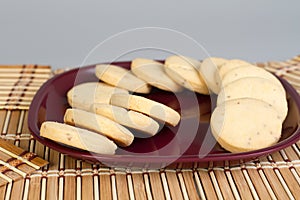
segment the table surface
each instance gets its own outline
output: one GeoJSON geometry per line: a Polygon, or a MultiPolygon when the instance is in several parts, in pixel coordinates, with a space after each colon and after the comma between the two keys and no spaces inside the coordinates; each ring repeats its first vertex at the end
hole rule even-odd
{"type": "MultiPolygon", "coordinates": [[[[42,84],[55,73],[60,73],[61,71],[53,72],[49,66],[19,65],[21,66],[0,66],[0,122],[1,138],[7,139],[11,143],[28,151],[33,152],[51,163],[48,166],[16,181],[4,183],[0,188],[0,199],[100,199],[203,199],[288,199],[299,199],[300,185],[300,142],[273,154],[262,157],[255,162],[242,163],[237,166],[214,167],[213,162],[209,168],[196,168],[192,165],[188,166],[180,165],[173,169],[168,168],[157,170],[132,170],[120,168],[114,169],[97,165],[90,164],[81,160],[77,160],[62,154],[43,145],[32,138],[27,126],[28,107],[35,93],[42,84]]],[[[278,62],[256,63],[257,65],[265,68],[286,79],[300,92],[300,55],[284,62],[278,62]]]]}

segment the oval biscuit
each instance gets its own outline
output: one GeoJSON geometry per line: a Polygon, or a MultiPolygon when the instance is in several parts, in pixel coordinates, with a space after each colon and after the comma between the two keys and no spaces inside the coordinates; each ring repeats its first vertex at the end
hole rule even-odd
{"type": "Polygon", "coordinates": [[[151,86],[149,85],[144,81],[134,75],[131,71],[121,67],[115,65],[101,64],[96,66],[95,71],[96,76],[102,81],[117,87],[125,89],[133,92],[140,93],[149,93],[151,90],[151,86]]]}
{"type": "Polygon", "coordinates": [[[148,59],[141,58],[137,58],[131,61],[131,70],[136,76],[145,81],[149,84],[160,89],[173,92],[178,92],[182,90],[182,87],[173,80],[168,76],[167,75],[164,70],[164,65],[156,61],[148,59]]]}
{"type": "Polygon", "coordinates": [[[205,59],[204,59],[199,69],[200,73],[202,74],[207,85],[210,90],[216,94],[218,94],[220,89],[220,80],[219,76],[216,76],[215,74],[222,65],[228,61],[228,60],[221,58],[214,57],[210,57],[205,59]]]}
{"type": "Polygon", "coordinates": [[[127,129],[121,125],[107,118],[97,114],[77,109],[67,109],[64,116],[64,122],[68,124],[94,131],[105,136],[114,141],[119,145],[123,147],[129,146],[133,141],[134,137],[132,133],[127,129]]]}
{"type": "Polygon", "coordinates": [[[161,103],[148,99],[147,98],[135,95],[123,94],[113,94],[111,98],[111,104],[117,106],[143,113],[160,121],[165,122],[170,125],[175,126],[179,123],[180,119],[180,114],[171,108],[161,103]]]}
{"type": "Polygon", "coordinates": [[[165,68],[165,72],[176,82],[186,88],[192,91],[194,91],[203,94],[209,94],[209,92],[205,82],[199,70],[201,64],[200,61],[196,60],[195,59],[183,56],[171,56],[166,59],[164,64],[165,68]]]}
{"type": "Polygon", "coordinates": [[[150,136],[151,136],[155,135],[158,131],[159,129],[159,125],[156,121],[149,117],[141,113],[137,112],[131,110],[129,111],[121,107],[105,104],[94,104],[92,107],[93,112],[108,118],[120,124],[125,126],[142,132],[150,136]]]}
{"type": "Polygon", "coordinates": [[[113,142],[104,136],[94,132],[79,128],[66,124],[59,123],[57,122],[47,121],[42,123],[40,130],[40,134],[41,136],[70,146],[89,151],[101,154],[114,154],[117,147],[114,142],[113,142]]]}
{"type": "Polygon", "coordinates": [[[95,82],[86,82],[88,83],[83,83],[75,86],[68,91],[67,95],[68,103],[69,103],[71,107],[78,108],[85,110],[90,110],[91,105],[95,103],[104,103],[109,104],[111,95],[114,93],[127,93],[128,95],[128,91],[123,89],[112,86],[105,83],[95,82]]]}

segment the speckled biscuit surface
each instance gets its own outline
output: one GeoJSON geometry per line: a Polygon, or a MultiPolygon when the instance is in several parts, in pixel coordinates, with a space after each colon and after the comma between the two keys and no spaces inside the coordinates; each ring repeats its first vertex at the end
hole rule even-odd
{"type": "Polygon", "coordinates": [[[217,101],[217,105],[219,105],[226,101],[234,99],[245,98],[252,98],[260,100],[272,105],[278,112],[279,118],[283,121],[286,116],[288,111],[288,107],[287,103],[286,96],[284,89],[275,84],[271,81],[267,79],[262,78],[250,77],[242,78],[230,83],[222,89],[218,96],[217,101]]]}
{"type": "Polygon", "coordinates": [[[267,147],[277,143],[281,135],[282,124],[281,120],[277,118],[277,111],[270,104],[256,99],[245,98],[243,99],[237,99],[226,102],[220,105],[213,111],[211,119],[211,128],[213,135],[222,147],[229,151],[237,153],[240,152],[255,150],[267,147]]]}
{"type": "Polygon", "coordinates": [[[94,132],[69,125],[50,121],[42,123],[40,131],[41,136],[61,143],[74,147],[84,150],[90,151],[101,154],[114,154],[117,147],[113,142],[104,136],[94,132]]]}

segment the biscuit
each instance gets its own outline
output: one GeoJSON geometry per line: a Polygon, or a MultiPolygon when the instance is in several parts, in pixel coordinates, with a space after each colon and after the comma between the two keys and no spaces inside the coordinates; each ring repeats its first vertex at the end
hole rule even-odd
{"type": "Polygon", "coordinates": [[[277,118],[277,111],[271,106],[269,104],[259,100],[246,98],[242,99],[237,99],[228,101],[220,105],[213,111],[211,119],[211,129],[213,135],[221,146],[228,151],[236,153],[255,150],[268,147],[278,142],[281,136],[282,123],[280,119],[277,118]]]}
{"type": "Polygon", "coordinates": [[[123,89],[114,87],[105,83],[95,82],[86,82],[88,83],[83,83],[75,86],[68,91],[67,95],[68,103],[69,103],[71,107],[78,108],[85,110],[90,110],[90,106],[94,103],[104,103],[109,104],[111,95],[114,93],[124,93],[128,94],[128,91],[123,89]]]}
{"type": "Polygon", "coordinates": [[[161,103],[148,99],[147,98],[135,95],[123,94],[113,94],[111,98],[111,104],[117,106],[143,113],[155,119],[160,121],[165,122],[170,125],[175,126],[179,123],[180,119],[180,114],[171,108],[161,103]]]}
{"type": "Polygon", "coordinates": [[[114,86],[138,93],[149,93],[151,90],[151,86],[144,81],[134,75],[131,71],[121,67],[114,65],[105,64],[101,64],[96,66],[95,71],[95,75],[102,81],[114,86]]]}
{"type": "Polygon", "coordinates": [[[74,147],[84,150],[90,151],[95,153],[104,154],[115,154],[115,150],[117,149],[117,145],[106,137],[97,133],[65,124],[56,122],[47,121],[42,123],[40,130],[40,134],[41,136],[55,141],[61,143],[74,147]]]}
{"type": "Polygon", "coordinates": [[[164,90],[174,92],[178,92],[182,90],[182,87],[169,77],[164,70],[164,65],[160,63],[153,60],[141,58],[137,58],[131,61],[131,70],[133,74],[134,74],[141,79],[145,81],[149,84],[162,90],[164,90]]]}
{"type": "Polygon", "coordinates": [[[222,80],[222,83],[223,87],[232,82],[239,79],[247,77],[254,77],[263,78],[267,79],[271,81],[275,84],[281,87],[282,87],[282,84],[280,82],[274,75],[267,71],[263,69],[253,65],[246,65],[248,66],[238,67],[233,69],[227,72],[224,76],[222,80]]]}
{"type": "Polygon", "coordinates": [[[164,64],[165,68],[165,72],[176,82],[182,86],[192,91],[197,92],[203,94],[209,94],[209,92],[205,82],[199,70],[201,64],[200,61],[196,60],[195,59],[183,56],[171,56],[166,59],[164,64]]]}
{"type": "Polygon", "coordinates": [[[211,57],[204,59],[199,69],[200,73],[202,74],[205,81],[209,89],[216,94],[218,94],[220,90],[220,81],[221,83],[219,76],[216,76],[215,74],[222,65],[228,61],[228,60],[221,58],[214,57],[211,57]]]}
{"type": "Polygon", "coordinates": [[[92,107],[92,111],[97,114],[101,115],[110,119],[122,125],[142,132],[150,136],[151,136],[155,135],[158,131],[159,129],[159,125],[156,121],[149,117],[141,113],[140,113],[130,110],[129,111],[125,109],[124,108],[106,104],[94,104],[92,107]]]}
{"type": "Polygon", "coordinates": [[[229,84],[222,89],[219,94],[217,100],[217,105],[221,104],[225,101],[242,98],[252,98],[256,99],[261,100],[273,106],[278,112],[279,117],[283,121],[287,115],[288,109],[286,97],[284,89],[275,84],[271,81],[267,79],[252,77],[247,77],[245,78],[239,79],[229,84]]]}
{"type": "Polygon", "coordinates": [[[68,124],[73,125],[77,127],[83,128],[96,132],[105,136],[117,143],[119,145],[123,147],[129,146],[133,141],[134,137],[132,133],[127,129],[121,125],[107,118],[97,114],[77,109],[67,109],[64,116],[64,122],[68,124]]]}
{"type": "Polygon", "coordinates": [[[252,64],[250,63],[242,60],[234,59],[228,61],[222,65],[220,67],[217,73],[215,73],[215,76],[220,78],[222,80],[225,74],[231,70],[238,67],[247,66],[252,64]]]}

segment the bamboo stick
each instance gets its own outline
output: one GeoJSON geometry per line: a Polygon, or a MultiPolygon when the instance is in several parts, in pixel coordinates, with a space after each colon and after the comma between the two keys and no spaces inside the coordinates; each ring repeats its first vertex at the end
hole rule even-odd
{"type": "Polygon", "coordinates": [[[217,194],[215,190],[214,191],[214,187],[211,179],[209,174],[207,170],[203,169],[198,169],[197,171],[203,186],[204,192],[205,190],[206,198],[209,199],[217,199],[217,194]]]}
{"type": "Polygon", "coordinates": [[[129,191],[127,181],[126,173],[117,173],[116,176],[116,187],[117,191],[118,199],[129,199],[129,191]]]}
{"type": "Polygon", "coordinates": [[[134,191],[135,199],[146,199],[147,195],[146,197],[146,191],[144,182],[143,175],[142,173],[133,173],[132,176],[132,182],[134,183],[133,186],[134,191]]]}
{"type": "Polygon", "coordinates": [[[0,178],[0,199],[5,199],[5,195],[7,188],[7,184],[4,184],[8,182],[3,182],[3,179],[0,178]]]}
{"type": "Polygon", "coordinates": [[[111,181],[110,174],[103,172],[104,173],[100,173],[99,176],[100,181],[99,182],[99,187],[100,199],[105,199],[109,200],[112,199],[112,186],[111,181]]]}
{"type": "Polygon", "coordinates": [[[13,184],[11,195],[11,199],[22,199],[24,187],[24,179],[20,179],[22,180],[15,181],[13,184]]]}
{"type": "Polygon", "coordinates": [[[152,184],[151,185],[151,189],[154,200],[159,199],[165,199],[165,197],[162,184],[161,179],[159,173],[155,172],[150,172],[149,175],[150,179],[150,183],[154,183],[152,184]]]}
{"type": "Polygon", "coordinates": [[[218,184],[222,193],[222,194],[225,200],[226,199],[234,199],[234,194],[233,194],[229,183],[223,170],[217,169],[219,170],[214,170],[214,173],[218,182],[218,184]]]}
{"type": "Polygon", "coordinates": [[[183,176],[185,183],[188,193],[190,199],[199,199],[199,195],[198,195],[194,180],[193,173],[190,172],[192,171],[183,171],[183,176]]]}
{"type": "Polygon", "coordinates": [[[91,175],[84,175],[86,176],[82,176],[82,192],[81,190],[82,196],[82,200],[92,200],[94,199],[93,192],[93,187],[91,187],[93,184],[93,176],[91,175]]]}
{"type": "Polygon", "coordinates": [[[29,200],[40,200],[41,188],[41,177],[39,176],[34,176],[36,177],[31,177],[30,180],[29,190],[28,197],[29,200]]]}
{"type": "Polygon", "coordinates": [[[267,180],[276,196],[279,199],[287,199],[289,198],[283,187],[280,182],[275,173],[273,170],[274,169],[263,169],[263,171],[266,176],[267,180]]]}
{"type": "Polygon", "coordinates": [[[170,192],[172,200],[173,199],[179,199],[177,200],[183,199],[183,198],[179,183],[178,182],[177,175],[175,169],[174,171],[172,170],[168,170],[167,172],[166,170],[166,175],[168,182],[170,192]]]}
{"type": "Polygon", "coordinates": [[[241,199],[245,199],[245,200],[253,198],[249,187],[246,180],[245,179],[242,171],[241,168],[239,168],[235,170],[231,170],[231,172],[234,182],[236,185],[240,195],[241,195],[241,199]]]}

